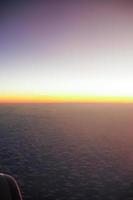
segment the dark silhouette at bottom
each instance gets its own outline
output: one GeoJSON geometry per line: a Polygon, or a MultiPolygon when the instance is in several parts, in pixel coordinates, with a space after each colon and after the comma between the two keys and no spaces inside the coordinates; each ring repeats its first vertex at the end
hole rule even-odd
{"type": "Polygon", "coordinates": [[[20,191],[19,187],[15,179],[12,177],[8,175],[2,174],[0,172],[0,200],[22,200],[21,192],[20,191]]]}

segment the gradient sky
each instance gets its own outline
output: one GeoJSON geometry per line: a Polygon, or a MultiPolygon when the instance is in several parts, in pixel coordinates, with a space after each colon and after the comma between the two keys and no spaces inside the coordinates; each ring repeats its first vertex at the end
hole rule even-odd
{"type": "Polygon", "coordinates": [[[50,100],[54,97],[57,101],[60,99],[64,101],[64,98],[75,101],[76,99],[85,100],[100,98],[112,99],[115,98],[133,99],[133,6],[130,1],[77,1],[29,1],[1,0],[0,17],[0,101],[13,101],[13,99],[30,101],[35,100],[50,100]]]}

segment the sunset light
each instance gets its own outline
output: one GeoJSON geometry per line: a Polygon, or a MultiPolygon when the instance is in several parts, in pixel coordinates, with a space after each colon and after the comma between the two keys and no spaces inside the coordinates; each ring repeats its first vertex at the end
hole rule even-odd
{"type": "Polygon", "coordinates": [[[48,4],[44,7],[32,5],[29,9],[19,13],[14,13],[10,16],[7,15],[2,23],[5,26],[1,29],[0,64],[0,102],[94,102],[133,102],[133,50],[133,42],[132,38],[133,32],[132,19],[133,15],[128,5],[121,4],[113,2],[111,4],[105,3],[101,4],[89,3],[77,4],[71,3],[66,5],[64,1],[60,6],[61,10],[56,4],[48,4]]]}
{"type": "Polygon", "coordinates": [[[125,200],[133,199],[133,1],[129,0],[41,0],[1,0],[0,3],[0,200],[16,200],[20,199],[29,200],[125,200]]]}

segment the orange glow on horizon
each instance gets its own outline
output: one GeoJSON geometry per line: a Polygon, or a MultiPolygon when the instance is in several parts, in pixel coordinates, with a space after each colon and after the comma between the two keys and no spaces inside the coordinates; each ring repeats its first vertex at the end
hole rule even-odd
{"type": "Polygon", "coordinates": [[[0,96],[0,103],[133,103],[133,97],[125,97],[107,96],[67,96],[54,96],[36,95],[2,95],[4,96],[0,96]]]}

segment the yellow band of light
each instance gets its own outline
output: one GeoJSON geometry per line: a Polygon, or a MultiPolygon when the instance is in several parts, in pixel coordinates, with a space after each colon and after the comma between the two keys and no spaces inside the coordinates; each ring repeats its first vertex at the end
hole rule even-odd
{"type": "Polygon", "coordinates": [[[76,102],[83,103],[133,103],[133,97],[127,97],[119,96],[121,97],[109,96],[67,96],[60,96],[56,95],[52,96],[52,95],[47,96],[43,95],[2,95],[4,96],[0,96],[0,103],[66,103],[64,102],[72,103],[76,102]]]}

